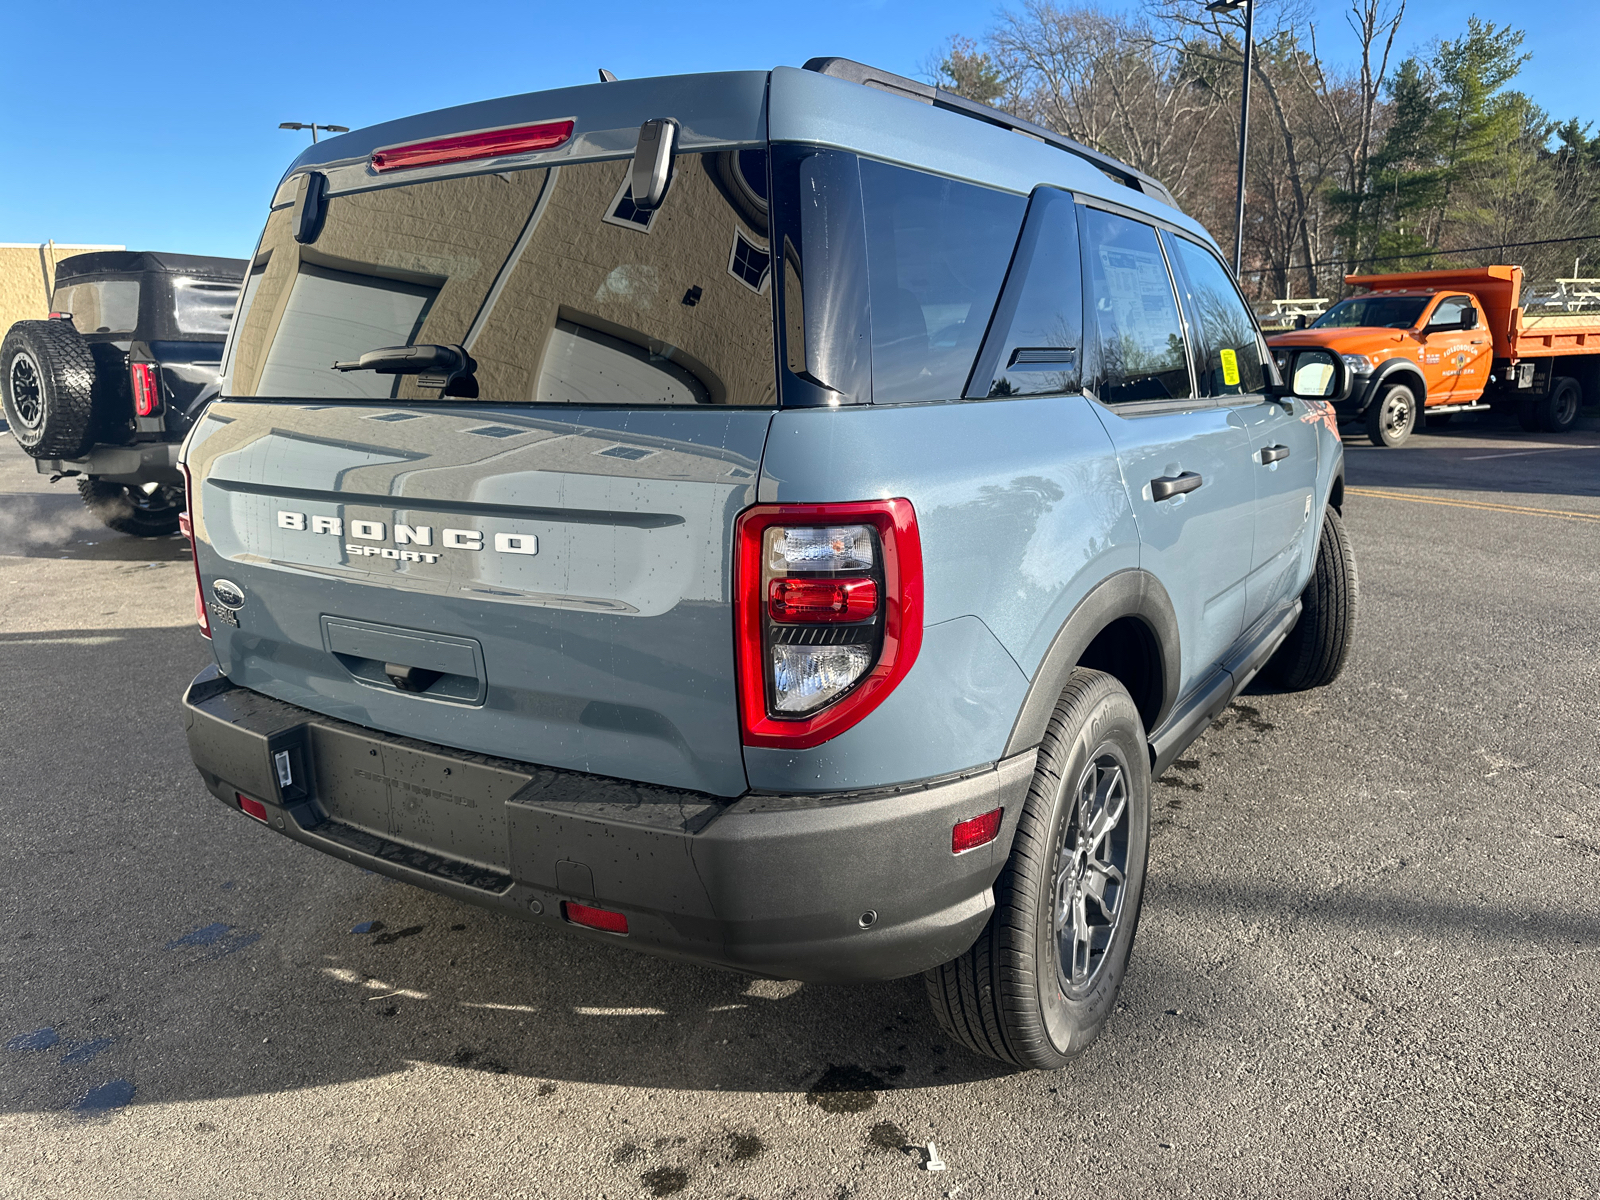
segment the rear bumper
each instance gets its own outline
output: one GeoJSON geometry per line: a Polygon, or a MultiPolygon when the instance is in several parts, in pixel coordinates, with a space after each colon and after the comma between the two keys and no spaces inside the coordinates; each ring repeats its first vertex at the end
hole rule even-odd
{"type": "Polygon", "coordinates": [[[727,799],[469,754],[356,726],[237,687],[211,666],[193,682],[183,702],[191,754],[210,792],[237,812],[239,792],[264,805],[269,827],[316,849],[386,875],[463,900],[651,952],[778,978],[836,982],[897,978],[949,961],[974,941],[993,909],[992,885],[1004,862],[1033,771],[1034,751],[952,779],[859,793],[806,795],[749,794],[727,799]],[[999,839],[958,857],[949,851],[952,825],[1000,806],[1005,810],[999,839]],[[575,927],[562,918],[563,900],[621,911],[629,918],[626,937],[575,927]]]}

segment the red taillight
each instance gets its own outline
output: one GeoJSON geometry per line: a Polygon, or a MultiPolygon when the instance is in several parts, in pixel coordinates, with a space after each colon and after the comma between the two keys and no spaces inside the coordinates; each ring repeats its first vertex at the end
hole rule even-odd
{"type": "Polygon", "coordinates": [[[129,365],[135,411],[138,416],[149,417],[160,409],[160,396],[159,385],[152,363],[134,362],[129,365]]]}
{"type": "Polygon", "coordinates": [[[573,132],[575,122],[568,120],[470,133],[381,149],[371,154],[371,167],[377,172],[503,156],[551,149],[567,141],[573,132]]]}
{"type": "Polygon", "coordinates": [[[265,805],[261,802],[250,798],[241,793],[236,793],[236,799],[241,810],[248,815],[264,823],[269,819],[265,805]]]}
{"type": "Polygon", "coordinates": [[[628,922],[625,914],[597,908],[565,900],[561,905],[564,918],[572,923],[606,932],[622,935],[628,935],[628,922]]]}
{"type": "Polygon", "coordinates": [[[746,745],[799,749],[817,746],[856,724],[874,710],[910,670],[922,640],[922,558],[914,508],[908,499],[833,504],[761,506],[747,510],[738,520],[735,577],[738,677],[743,740],[746,745]],[[813,694],[821,698],[809,709],[799,690],[809,681],[821,681],[813,694]],[[826,624],[827,630],[804,631],[807,624],[826,624]]]}
{"type": "Polygon", "coordinates": [[[869,619],[876,613],[879,599],[876,581],[870,578],[842,579],[807,579],[786,578],[770,580],[768,591],[768,612],[772,620],[784,623],[822,623],[855,622],[869,619]]]}
{"type": "Polygon", "coordinates": [[[956,824],[952,831],[952,853],[959,854],[988,844],[996,838],[1000,830],[1004,809],[998,808],[992,811],[956,824]]]}
{"type": "Polygon", "coordinates": [[[198,561],[198,554],[191,515],[195,502],[195,495],[187,463],[183,467],[186,497],[186,511],[180,514],[179,523],[180,532],[189,542],[195,575],[195,586],[194,601],[195,615],[202,637],[211,638],[211,634],[198,561]]]}

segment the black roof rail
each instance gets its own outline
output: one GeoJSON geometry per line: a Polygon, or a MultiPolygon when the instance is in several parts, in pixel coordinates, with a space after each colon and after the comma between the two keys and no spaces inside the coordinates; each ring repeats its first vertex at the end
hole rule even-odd
{"type": "Polygon", "coordinates": [[[943,89],[840,57],[818,57],[805,62],[803,69],[871,87],[1020,133],[1077,156],[1123,185],[1151,196],[1175,208],[1177,204],[1169,190],[1154,178],[1121,161],[1032,123],[943,89]]]}

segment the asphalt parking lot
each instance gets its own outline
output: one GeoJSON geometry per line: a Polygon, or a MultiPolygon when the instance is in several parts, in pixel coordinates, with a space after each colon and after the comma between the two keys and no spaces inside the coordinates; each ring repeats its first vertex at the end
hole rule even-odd
{"type": "Polygon", "coordinates": [[[52,486],[0,435],[0,964],[0,1196],[715,1197],[1586,1195],[1600,1194],[1600,901],[1600,765],[1596,759],[1600,658],[1600,421],[1562,437],[1462,420],[1393,451],[1350,437],[1347,518],[1363,583],[1359,649],[1334,687],[1296,696],[1252,688],[1161,782],[1147,902],[1127,987],[1106,1036],[1067,1072],[1015,1075],[944,1042],[915,979],[853,989],[755,981],[563,937],[372,876],[281,839],[211,800],[186,757],[177,699],[210,653],[193,629],[189,556],[179,538],[143,543],[95,526],[66,482],[52,486]],[[932,1140],[949,1169],[930,1173],[908,1146],[932,1140]]]}

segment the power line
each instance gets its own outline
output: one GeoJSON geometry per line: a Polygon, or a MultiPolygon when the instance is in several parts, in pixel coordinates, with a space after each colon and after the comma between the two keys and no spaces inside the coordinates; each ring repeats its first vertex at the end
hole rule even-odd
{"type": "MultiPolygon", "coordinates": [[[[1511,249],[1595,240],[1600,240],[1600,234],[1507,243],[1442,250],[1433,250],[1378,257],[1339,258],[1308,264],[1290,264],[1280,269],[1284,271],[1302,270],[1311,267],[1336,266],[1395,261],[1414,258],[1441,257],[1492,250],[1511,249]]],[[[1263,274],[1275,272],[1281,268],[1253,268],[1243,273],[1263,274]]]]}

